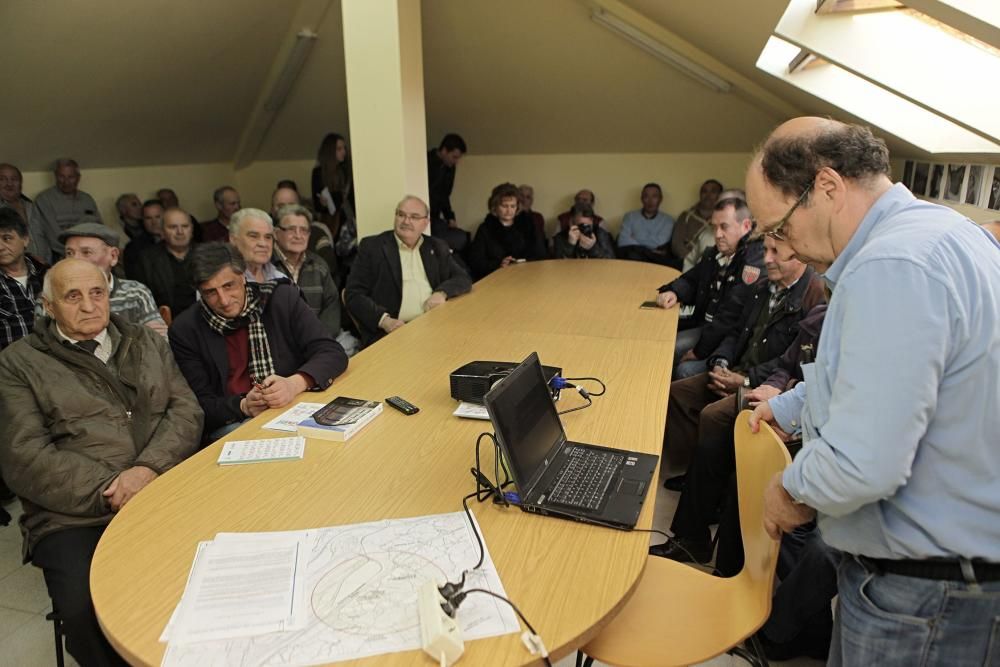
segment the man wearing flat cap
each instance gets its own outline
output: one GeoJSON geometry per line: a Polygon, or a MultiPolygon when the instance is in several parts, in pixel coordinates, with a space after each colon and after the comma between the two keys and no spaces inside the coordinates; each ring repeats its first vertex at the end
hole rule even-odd
{"type": "Polygon", "coordinates": [[[116,231],[96,221],[86,221],[69,228],[59,234],[59,242],[65,245],[66,256],[86,261],[100,268],[108,280],[111,313],[119,316],[131,323],[148,327],[166,337],[167,325],[160,315],[150,290],[140,282],[116,277],[112,269],[117,265],[120,256],[119,243],[120,237],[116,231]]]}

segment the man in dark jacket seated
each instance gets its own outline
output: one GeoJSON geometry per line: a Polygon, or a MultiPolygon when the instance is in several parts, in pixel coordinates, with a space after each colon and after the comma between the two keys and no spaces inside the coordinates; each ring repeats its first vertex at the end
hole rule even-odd
{"type": "MultiPolygon", "coordinates": [[[[741,569],[743,562],[741,539],[735,497],[735,485],[731,482],[735,469],[733,426],[740,407],[736,403],[738,397],[734,394],[708,405],[700,412],[696,426],[697,445],[671,526],[675,538],[650,548],[651,554],[686,562],[693,560],[706,563],[712,555],[709,527],[715,520],[719,508],[725,506],[725,519],[721,522],[716,565],[723,576],[732,576],[741,569]]],[[[771,373],[763,382],[746,393],[745,398],[752,406],[789,389],[802,378],[801,365],[809,362],[818,342],[826,309],[825,303],[821,302],[811,308],[799,322],[794,339],[771,369],[771,373]]],[[[668,429],[668,439],[677,433],[668,429]]]]}
{"type": "Polygon", "coordinates": [[[114,514],[159,475],[172,468],[197,449],[202,429],[202,410],[177,367],[164,338],[149,328],[109,315],[109,287],[104,273],[96,266],[79,259],[65,259],[54,266],[45,277],[43,304],[51,319],[40,319],[32,334],[9,346],[0,357],[0,459],[6,480],[21,500],[24,512],[20,520],[26,558],[42,569],[53,607],[62,619],[67,651],[82,665],[124,665],[98,627],[90,594],[89,569],[97,543],[114,514]]]}
{"type": "Polygon", "coordinates": [[[675,343],[673,379],[681,379],[707,371],[706,361],[708,356],[737,323],[734,319],[756,283],[765,281],[762,243],[759,239],[751,240],[753,223],[746,202],[737,198],[724,198],[716,204],[710,222],[717,245],[706,250],[698,264],[673,281],[659,288],[658,305],[667,309],[680,305],[694,305],[692,316],[681,320],[675,343]],[[720,313],[720,306],[725,303],[736,303],[736,307],[720,313]]]}
{"type": "MultiPolygon", "coordinates": [[[[754,287],[749,299],[743,305],[732,301],[719,308],[721,313],[737,307],[740,311],[737,317],[723,316],[739,323],[707,358],[710,371],[671,383],[665,444],[671,457],[676,463],[686,461],[691,447],[698,443],[703,428],[711,432],[731,433],[738,410],[734,400],[720,400],[735,394],[739,388],[749,389],[759,386],[778,366],[778,360],[797,335],[799,323],[812,307],[826,300],[822,281],[813,270],[794,258],[781,259],[778,254],[777,241],[769,238],[764,241],[767,280],[754,287]]],[[[676,480],[671,479],[667,487],[678,491],[676,480]]]]}
{"type": "Polygon", "coordinates": [[[209,442],[220,438],[246,420],[268,409],[289,405],[303,390],[324,390],[347,368],[348,360],[346,354],[302,298],[297,287],[290,284],[248,283],[244,276],[246,264],[236,249],[228,244],[216,242],[202,245],[192,251],[192,279],[202,299],[175,319],[169,331],[170,344],[180,369],[205,412],[205,430],[209,442]]]}
{"type": "Polygon", "coordinates": [[[449,299],[471,291],[471,279],[453,257],[447,244],[441,239],[423,234],[429,223],[428,205],[416,196],[406,196],[396,207],[393,230],[363,239],[346,285],[345,302],[349,312],[358,324],[364,345],[368,345],[449,299]]]}

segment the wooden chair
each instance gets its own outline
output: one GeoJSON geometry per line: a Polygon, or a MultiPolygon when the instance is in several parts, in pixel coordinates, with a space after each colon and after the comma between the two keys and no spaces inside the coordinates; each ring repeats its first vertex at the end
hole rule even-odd
{"type": "Polygon", "coordinates": [[[170,307],[165,305],[161,305],[158,309],[160,315],[164,321],[168,326],[172,324],[172,315],[170,307]]]}
{"type": "MultiPolygon", "coordinates": [[[[588,657],[585,663],[588,667],[595,660],[622,667],[685,665],[706,661],[735,647],[761,627],[769,616],[779,544],[768,536],[763,526],[763,493],[773,475],[787,466],[791,459],[785,446],[769,427],[763,424],[758,434],[751,434],[748,419],[751,412],[743,411],[737,418],[735,429],[735,449],[740,522],[745,558],[743,570],[733,578],[718,578],[686,564],[658,557],[649,557],[635,591],[618,614],[582,650],[588,657]]],[[[741,648],[736,653],[749,658],[741,648]]]]}

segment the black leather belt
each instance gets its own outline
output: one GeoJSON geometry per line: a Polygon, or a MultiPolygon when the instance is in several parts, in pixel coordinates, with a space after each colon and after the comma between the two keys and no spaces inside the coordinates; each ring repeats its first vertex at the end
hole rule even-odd
{"type": "MultiPolygon", "coordinates": [[[[926,579],[956,581],[964,582],[968,580],[963,573],[960,560],[942,559],[912,560],[879,559],[859,556],[859,560],[870,569],[882,573],[888,573],[917,578],[926,579]]],[[[971,565],[976,581],[982,583],[1000,580],[1000,563],[994,563],[972,560],[971,565]]]]}

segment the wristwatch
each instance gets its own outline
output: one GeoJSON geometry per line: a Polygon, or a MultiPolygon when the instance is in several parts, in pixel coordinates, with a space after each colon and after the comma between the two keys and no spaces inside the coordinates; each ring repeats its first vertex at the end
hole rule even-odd
{"type": "Polygon", "coordinates": [[[743,382],[743,387],[749,389],[750,387],[750,380],[749,376],[745,376],[743,382]]]}

